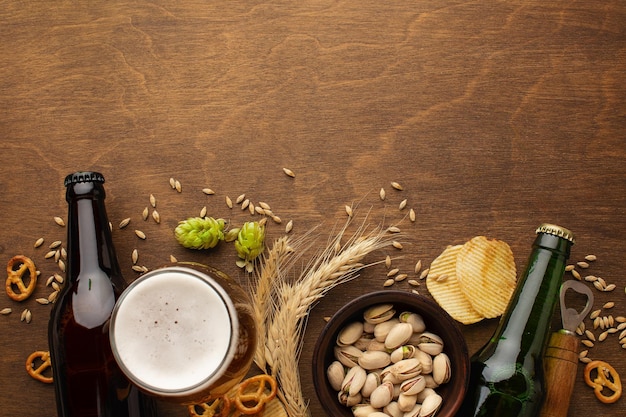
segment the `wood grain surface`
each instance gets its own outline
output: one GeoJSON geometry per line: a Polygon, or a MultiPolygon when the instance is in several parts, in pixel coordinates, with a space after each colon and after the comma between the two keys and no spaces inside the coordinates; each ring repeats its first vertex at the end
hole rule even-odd
{"type": "MultiPolygon", "coordinates": [[[[108,214],[113,224],[131,216],[131,226],[113,233],[119,259],[129,281],[136,278],[129,253],[137,247],[140,264],[155,269],[171,256],[213,264],[246,284],[248,277],[234,265],[236,255],[229,245],[210,252],[187,252],[172,239],[177,221],[198,214],[205,205],[210,215],[238,222],[258,218],[237,207],[229,210],[223,200],[245,193],[253,202],[266,201],[284,223],[268,223],[268,242],[283,235],[285,222],[294,220],[294,239],[311,231],[311,253],[320,250],[346,220],[344,205],[355,207],[355,222],[401,226],[403,249],[374,253],[367,261],[376,262],[391,254],[394,265],[410,275],[418,259],[426,266],[447,246],[481,234],[508,242],[522,271],[538,224],[549,221],[572,229],[578,238],[571,257],[573,263],[592,253],[598,258],[584,274],[598,275],[618,287],[611,293],[596,292],[596,309],[611,300],[616,306],[601,315],[626,316],[626,241],[626,5],[623,1],[529,0],[497,1],[357,1],[313,0],[291,1],[0,1],[0,261],[5,262],[18,253],[32,257],[42,274],[35,295],[20,304],[0,295],[0,308],[10,307],[14,312],[0,319],[0,417],[55,416],[53,388],[28,378],[23,364],[30,351],[47,349],[47,324],[50,308],[34,301],[52,292],[44,283],[59,268],[44,256],[49,242],[66,239],[66,230],[54,224],[53,216],[66,217],[63,177],[74,170],[98,170],[106,176],[108,214]],[[150,194],[155,194],[162,224],[140,219],[150,194]],[[19,322],[22,309],[32,309],[32,323],[19,322]],[[182,193],[170,189],[169,178],[181,181],[182,193]],[[142,242],[131,230],[142,229],[148,237],[142,242]],[[418,216],[413,224],[406,215],[412,207],[418,216]],[[390,181],[402,183],[404,191],[392,190],[390,181]],[[40,236],[47,241],[40,249],[32,246],[40,236]],[[295,171],[295,179],[283,174],[283,166],[295,171]],[[377,196],[381,187],[388,193],[384,202],[377,196]],[[211,187],[216,195],[204,196],[203,187],[211,187]],[[407,209],[397,208],[407,198],[407,209]]],[[[381,289],[387,269],[380,264],[367,268],[357,280],[334,289],[311,312],[300,361],[302,388],[313,416],[324,416],[315,394],[310,367],[313,346],[326,318],[355,296],[381,289]]],[[[610,406],[599,403],[584,382],[580,365],[570,417],[626,415],[625,398],[610,406]]],[[[607,360],[626,377],[626,352],[613,334],[589,350],[589,358],[607,360]]],[[[461,327],[472,353],[488,340],[498,320],[461,327]]],[[[185,408],[163,404],[162,417],[186,416],[185,408]]],[[[405,282],[393,287],[411,290],[405,282]]]]}

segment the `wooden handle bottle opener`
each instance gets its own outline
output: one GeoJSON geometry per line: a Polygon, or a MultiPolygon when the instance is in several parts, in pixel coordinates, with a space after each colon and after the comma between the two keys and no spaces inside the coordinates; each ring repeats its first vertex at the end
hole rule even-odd
{"type": "Polygon", "coordinates": [[[545,379],[545,398],[540,417],[566,417],[567,415],[577,373],[579,340],[574,331],[593,307],[593,294],[588,286],[582,282],[574,280],[568,280],[562,284],[560,292],[560,304],[563,329],[553,333],[550,338],[544,357],[545,379]],[[570,289],[587,296],[587,302],[583,310],[579,313],[575,309],[565,307],[565,292],[570,289]]]}

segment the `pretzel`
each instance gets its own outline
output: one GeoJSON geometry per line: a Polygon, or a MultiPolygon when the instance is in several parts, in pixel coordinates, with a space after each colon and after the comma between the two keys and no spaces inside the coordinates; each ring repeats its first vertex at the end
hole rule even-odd
{"type": "Polygon", "coordinates": [[[229,416],[231,409],[231,405],[229,397],[226,395],[217,398],[211,403],[204,403],[192,405],[188,405],[188,410],[190,417],[225,417],[229,416]],[[197,412],[199,408],[201,411],[197,412]]]}
{"type": "Polygon", "coordinates": [[[8,297],[15,301],[21,301],[27,299],[33,292],[35,288],[37,275],[35,265],[31,259],[22,255],[17,255],[10,259],[7,265],[7,271],[6,290],[8,297]],[[25,275],[29,277],[29,282],[27,286],[24,281],[25,275]],[[15,286],[18,291],[16,292],[14,288],[15,286]]]}
{"type": "Polygon", "coordinates": [[[601,361],[592,361],[587,364],[584,371],[585,382],[594,389],[594,392],[599,401],[606,404],[615,402],[620,398],[622,391],[621,381],[618,373],[612,366],[605,362],[601,361]],[[605,387],[614,394],[609,395],[604,395],[602,392],[605,387]],[[591,374],[595,369],[597,373],[596,379],[591,380],[591,374]]]}
{"type": "Polygon", "coordinates": [[[36,351],[29,355],[26,361],[26,370],[29,375],[35,379],[42,382],[47,383],[52,383],[54,378],[43,375],[43,372],[49,368],[51,368],[51,364],[50,353],[47,351],[36,351]],[[38,359],[43,362],[35,369],[35,363],[38,359]]]}
{"type": "Polygon", "coordinates": [[[235,406],[240,413],[247,415],[251,415],[259,413],[267,403],[274,399],[277,393],[277,384],[275,378],[265,374],[261,374],[249,378],[243,381],[239,386],[236,394],[234,398],[235,406]],[[252,392],[247,389],[255,384],[258,384],[256,391],[252,392]],[[270,391],[266,394],[266,384],[269,384],[270,391]],[[252,404],[249,406],[246,404],[252,404]]]}

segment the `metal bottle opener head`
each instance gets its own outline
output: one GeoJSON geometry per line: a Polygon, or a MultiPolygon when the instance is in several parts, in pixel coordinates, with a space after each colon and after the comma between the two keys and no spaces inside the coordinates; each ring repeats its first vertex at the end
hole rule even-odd
{"type": "Polygon", "coordinates": [[[574,332],[578,326],[584,319],[593,307],[593,302],[594,298],[591,289],[581,281],[573,280],[567,280],[561,285],[560,294],[560,305],[563,328],[564,329],[570,332],[574,332]],[[571,289],[580,294],[587,296],[587,301],[585,306],[580,313],[575,308],[567,308],[565,300],[565,295],[568,289],[571,289]]]}

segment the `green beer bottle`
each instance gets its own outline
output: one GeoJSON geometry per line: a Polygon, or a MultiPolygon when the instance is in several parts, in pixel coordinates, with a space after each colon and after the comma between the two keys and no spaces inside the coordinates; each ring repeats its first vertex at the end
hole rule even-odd
{"type": "Polygon", "coordinates": [[[550,327],[571,246],[574,242],[573,234],[567,229],[551,224],[542,224],[536,231],[537,235],[525,272],[519,279],[515,290],[494,334],[488,342],[471,357],[470,384],[458,417],[533,417],[539,414],[543,399],[543,355],[550,332],[550,327]]]}

